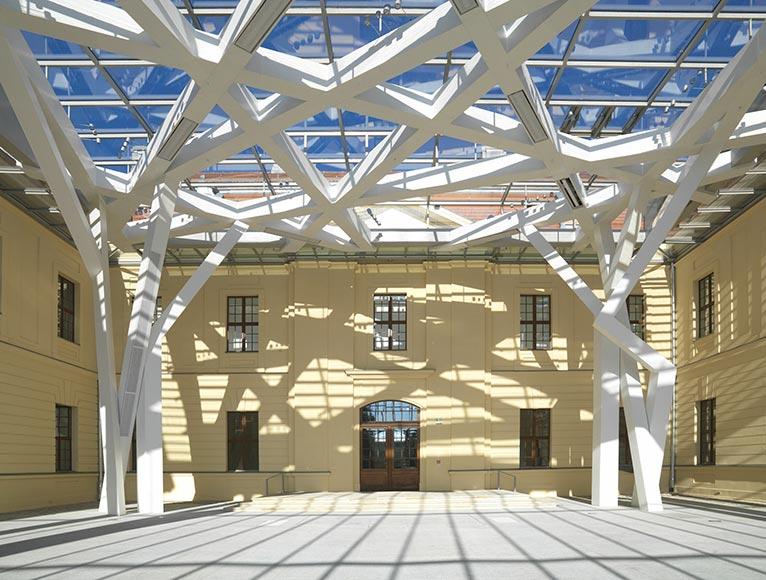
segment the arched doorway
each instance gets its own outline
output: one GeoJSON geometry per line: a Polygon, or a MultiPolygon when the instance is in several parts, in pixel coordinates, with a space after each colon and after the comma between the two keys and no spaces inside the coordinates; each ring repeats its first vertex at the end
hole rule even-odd
{"type": "Polygon", "coordinates": [[[419,490],[419,474],[420,408],[407,402],[387,400],[372,403],[362,408],[360,414],[361,445],[360,450],[360,490],[365,491],[398,490],[419,490]]]}

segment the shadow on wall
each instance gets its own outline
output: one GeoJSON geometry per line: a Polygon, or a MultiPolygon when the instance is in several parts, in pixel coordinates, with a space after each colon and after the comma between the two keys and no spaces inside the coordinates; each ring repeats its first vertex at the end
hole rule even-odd
{"type": "MultiPolygon", "coordinates": [[[[270,289],[254,275],[250,283],[261,293],[260,341],[268,345],[270,330],[277,328],[292,348],[275,353],[243,353],[241,359],[225,351],[225,324],[209,321],[222,318],[218,309],[210,310],[210,303],[220,304],[227,288],[212,287],[195,301],[166,338],[163,395],[163,422],[166,496],[174,500],[249,499],[265,492],[266,473],[227,473],[227,411],[257,411],[259,415],[259,468],[264,471],[299,470],[330,470],[329,475],[291,477],[288,489],[319,490],[351,490],[358,484],[359,407],[378,399],[405,399],[421,407],[421,489],[494,488],[494,475],[481,474],[449,476],[449,468],[476,467],[519,469],[519,409],[552,408],[550,468],[518,471],[518,490],[584,495],[590,492],[591,382],[589,328],[575,329],[586,310],[556,278],[545,276],[556,292],[560,314],[553,322],[553,348],[549,351],[520,351],[517,333],[504,333],[485,290],[453,281],[410,299],[409,351],[371,360],[384,375],[379,384],[360,388],[346,372],[355,369],[360,344],[372,346],[372,319],[360,313],[352,271],[344,296],[330,296],[329,284],[314,289],[315,303],[290,296],[279,309],[270,304],[270,289]],[[396,378],[396,372],[412,372],[414,367],[434,370],[426,379],[396,378]],[[424,360],[414,360],[406,355],[422,351],[424,360]],[[578,341],[559,335],[558,328],[569,335],[582,336],[578,341]],[[580,373],[561,375],[557,370],[570,368],[580,373]],[[577,343],[579,356],[568,347],[577,343]],[[197,333],[191,329],[214,329],[197,333]]],[[[517,317],[513,306],[503,320],[507,322],[517,317]]],[[[510,291],[500,298],[513,305],[510,291]]],[[[391,290],[375,286],[370,292],[391,290]]]]}

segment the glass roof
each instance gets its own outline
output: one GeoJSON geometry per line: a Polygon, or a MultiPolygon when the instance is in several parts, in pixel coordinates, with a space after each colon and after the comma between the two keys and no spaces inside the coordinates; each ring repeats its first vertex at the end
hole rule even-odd
{"type": "MultiPolygon", "coordinates": [[[[717,0],[599,0],[590,11],[549,39],[541,39],[540,47],[526,65],[558,129],[588,138],[647,130],[670,124],[705,88],[759,28],[766,13],[766,0],[728,0],[720,11],[717,0]]],[[[32,33],[24,34],[87,148],[98,164],[129,172],[190,78],[182,71],[32,33]]],[[[320,62],[329,62],[328,46],[337,59],[384,35],[441,4],[441,0],[326,0],[330,37],[326,38],[320,0],[295,0],[261,46],[268,49],[320,62]]],[[[294,124],[287,133],[321,170],[344,173],[396,127],[396,123],[355,112],[330,108],[294,124]]],[[[392,84],[432,94],[477,52],[471,42],[387,80],[392,84]]],[[[449,137],[429,140],[403,160],[398,170],[483,157],[487,152],[486,146],[449,137]]],[[[216,35],[221,33],[237,3],[233,0],[174,0],[180,11],[200,30],[216,35]]],[[[208,171],[281,171],[265,149],[257,148],[262,167],[251,148],[209,167],[208,171]]],[[[475,106],[512,118],[513,112],[499,87],[488,89],[475,106]]],[[[197,130],[203,131],[229,119],[217,106],[197,130]]],[[[260,100],[271,94],[255,85],[249,89],[260,100]]]]}

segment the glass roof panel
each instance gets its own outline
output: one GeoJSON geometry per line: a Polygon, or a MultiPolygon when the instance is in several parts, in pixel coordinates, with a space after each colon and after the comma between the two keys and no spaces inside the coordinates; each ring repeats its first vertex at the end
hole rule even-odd
{"type": "Polygon", "coordinates": [[[678,117],[684,110],[678,107],[649,107],[643,114],[636,125],[633,129],[634,132],[653,129],[660,127],[669,127],[678,117]]]}
{"type": "Polygon", "coordinates": [[[203,30],[212,34],[219,35],[228,21],[229,19],[229,15],[203,15],[205,14],[197,16],[201,25],[203,30]]]}
{"type": "Polygon", "coordinates": [[[704,89],[717,76],[720,71],[718,69],[704,68],[697,69],[689,68],[684,68],[677,70],[663,87],[658,96],[661,99],[675,99],[678,101],[693,101],[704,89]]]}
{"type": "MultiPolygon", "coordinates": [[[[682,111],[682,107],[665,107],[671,100],[683,105],[693,100],[718,73],[718,66],[732,57],[759,27],[761,22],[744,20],[745,16],[714,21],[687,60],[700,63],[700,68],[668,69],[687,47],[704,21],[682,12],[711,12],[719,0],[599,0],[592,9],[603,12],[596,17],[586,17],[571,55],[550,97],[564,103],[548,107],[556,127],[560,127],[572,110],[571,101],[597,101],[579,108],[574,130],[588,133],[604,109],[600,102],[629,101],[643,106],[670,69],[673,75],[657,96],[662,106],[651,106],[642,113],[634,131],[670,124],[682,111]],[[617,11],[662,11],[678,13],[674,17],[632,18],[617,11]]],[[[119,104],[119,97],[79,45],[25,32],[25,36],[37,58],[79,60],[83,66],[50,66],[44,67],[57,95],[66,100],[108,100],[115,105],[86,107],[66,104],[71,120],[100,164],[110,160],[124,167],[134,151],[146,145],[136,135],[126,143],[124,136],[113,139],[92,134],[94,129],[99,133],[143,134],[144,128],[128,108],[119,104]]],[[[329,14],[334,55],[339,58],[416,18],[420,11],[406,12],[411,8],[434,8],[445,0],[402,0],[400,10],[389,0],[327,0],[328,9],[344,8],[349,14],[329,14]],[[385,14],[387,1],[392,13],[385,14]]],[[[190,79],[183,71],[154,65],[142,66],[131,63],[131,57],[93,48],[107,69],[130,99],[164,103],[155,105],[136,105],[136,109],[154,131],[158,129],[171,109],[165,102],[177,98],[190,79]]],[[[324,60],[328,57],[319,0],[293,0],[291,8],[312,8],[312,15],[291,14],[283,17],[264,43],[265,47],[301,57],[324,60]]],[[[329,108],[290,128],[290,135],[314,162],[342,172],[346,170],[337,109],[329,108]]],[[[343,110],[343,120],[351,163],[373,148],[397,125],[390,121],[343,110]]],[[[444,79],[445,64],[413,64],[414,68],[395,77],[390,82],[427,93],[437,91],[444,79]]],[[[195,9],[213,9],[197,15],[203,30],[219,35],[238,0],[191,0],[195,9]]],[[[468,159],[483,154],[483,146],[444,136],[439,139],[439,159],[468,159]]],[[[577,24],[573,22],[538,50],[533,58],[562,60],[577,24]]],[[[483,95],[479,108],[504,116],[516,117],[499,86],[483,95]]],[[[528,66],[529,72],[541,96],[547,96],[560,66],[528,66]]],[[[213,166],[219,170],[261,172],[249,151],[213,166]]],[[[633,106],[616,106],[603,130],[620,132],[637,109],[633,106]]],[[[727,0],[725,12],[766,11],[766,0],[727,0]]],[[[415,157],[430,167],[434,143],[431,139],[401,166],[410,170],[415,157]]],[[[229,117],[217,106],[200,126],[202,130],[219,124],[229,117]]],[[[467,59],[477,52],[471,42],[451,50],[452,59],[467,59]]],[[[261,99],[273,96],[267,91],[251,87],[252,93],[261,99]]],[[[463,65],[452,63],[450,76],[463,65]]],[[[273,164],[266,152],[262,153],[270,169],[273,164]]],[[[183,0],[172,1],[185,10],[183,0]]]]}
{"type": "Polygon", "coordinates": [[[171,107],[167,105],[144,105],[142,106],[137,106],[136,108],[149,125],[154,131],[157,131],[170,111],[171,107]]]}
{"type": "Polygon", "coordinates": [[[444,66],[436,64],[425,64],[416,67],[393,78],[388,81],[393,84],[427,93],[433,93],[443,85],[444,77],[444,66]]]}
{"type": "Polygon", "coordinates": [[[78,57],[83,58],[86,56],[81,47],[76,44],[46,36],[28,32],[22,32],[31,50],[36,57],[49,59],[78,57]]]}
{"type": "Polygon", "coordinates": [[[144,132],[144,129],[135,116],[125,106],[104,106],[100,107],[86,106],[70,106],[68,109],[70,118],[77,132],[91,132],[95,129],[104,132],[144,132]]]}
{"type": "Polygon", "coordinates": [[[569,107],[566,107],[557,105],[548,106],[548,111],[551,116],[553,123],[556,128],[560,128],[563,122],[566,118],[569,111],[569,107]]]}
{"type": "Polygon", "coordinates": [[[134,137],[128,140],[121,138],[112,138],[82,139],[86,149],[95,161],[104,160],[114,160],[118,159],[127,160],[131,160],[134,147],[139,151],[144,150],[147,144],[147,139],[134,137]]]}
{"type": "Polygon", "coordinates": [[[106,69],[129,98],[145,98],[176,99],[189,82],[189,76],[184,72],[173,68],[161,66],[132,66],[128,67],[107,67],[106,69]]]}
{"type": "Polygon", "coordinates": [[[700,42],[690,55],[690,60],[698,61],[717,62],[728,61],[746,44],[761,25],[761,21],[739,20],[714,21],[705,32],[700,42]]]}
{"type": "Polygon", "coordinates": [[[97,67],[48,66],[46,70],[47,77],[57,95],[70,99],[95,99],[116,98],[115,92],[102,75],[97,67]]]}
{"type": "Polygon", "coordinates": [[[766,9],[766,0],[728,0],[723,11],[730,12],[762,11],[766,9]]]}
{"type": "Polygon", "coordinates": [[[615,107],[610,119],[605,128],[608,130],[622,130],[632,115],[635,111],[635,107],[615,107]]]}
{"type": "Polygon", "coordinates": [[[481,148],[474,143],[446,136],[440,136],[438,146],[438,159],[474,159],[478,157],[478,153],[481,148]]]}
{"type": "Polygon", "coordinates": [[[477,104],[476,106],[479,108],[490,111],[497,114],[516,119],[515,112],[508,102],[500,104],[477,104]]]}
{"type": "Polygon", "coordinates": [[[539,93],[544,96],[546,95],[551,85],[556,73],[557,69],[556,67],[551,67],[529,66],[528,70],[533,81],[536,86],[539,93]]]}
{"type": "Polygon", "coordinates": [[[658,85],[665,73],[665,69],[639,68],[592,68],[566,67],[556,87],[553,95],[553,99],[594,99],[605,100],[634,99],[639,100],[646,99],[658,85]]]}
{"type": "Polygon", "coordinates": [[[702,21],[690,19],[587,19],[576,41],[576,45],[571,57],[575,59],[604,60],[608,61],[637,59],[655,61],[676,60],[701,25],[702,21]]]}
{"type": "Polygon", "coordinates": [[[265,48],[275,50],[303,58],[327,58],[327,52],[321,16],[307,16],[285,15],[277,24],[261,45],[265,48]]]}
{"type": "Polygon", "coordinates": [[[558,34],[555,38],[544,45],[534,56],[534,58],[556,57],[558,58],[563,57],[574,32],[576,26],[576,22],[572,22],[568,27],[558,34]]]}
{"type": "Polygon", "coordinates": [[[591,130],[595,122],[598,118],[602,110],[602,107],[582,107],[575,125],[575,130],[591,130]]]}
{"type": "Polygon", "coordinates": [[[332,15],[328,18],[332,37],[334,57],[339,58],[405,24],[414,18],[414,16],[400,15],[389,15],[379,18],[375,16],[346,16],[332,15]]]}
{"type": "Polygon", "coordinates": [[[208,114],[200,125],[198,130],[206,130],[209,128],[217,126],[226,121],[230,119],[228,116],[220,106],[215,106],[208,114]]]}
{"type": "Polygon", "coordinates": [[[616,10],[623,11],[630,10],[653,11],[690,11],[709,10],[717,4],[717,0],[600,0],[593,7],[594,10],[616,10]]]}

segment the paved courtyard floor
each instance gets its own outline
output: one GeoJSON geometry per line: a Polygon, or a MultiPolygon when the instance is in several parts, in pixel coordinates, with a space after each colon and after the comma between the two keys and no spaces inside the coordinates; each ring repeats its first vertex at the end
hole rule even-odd
{"type": "Polygon", "coordinates": [[[118,519],[101,516],[94,509],[86,509],[10,516],[0,520],[0,575],[15,578],[218,578],[373,579],[436,578],[440,580],[504,578],[633,578],[656,579],[685,578],[766,578],[766,510],[718,503],[668,500],[663,514],[645,514],[628,507],[608,510],[594,509],[585,503],[565,499],[532,501],[527,496],[487,491],[470,493],[304,494],[261,499],[251,504],[226,503],[177,507],[159,518],[130,515],[118,519]]]}

